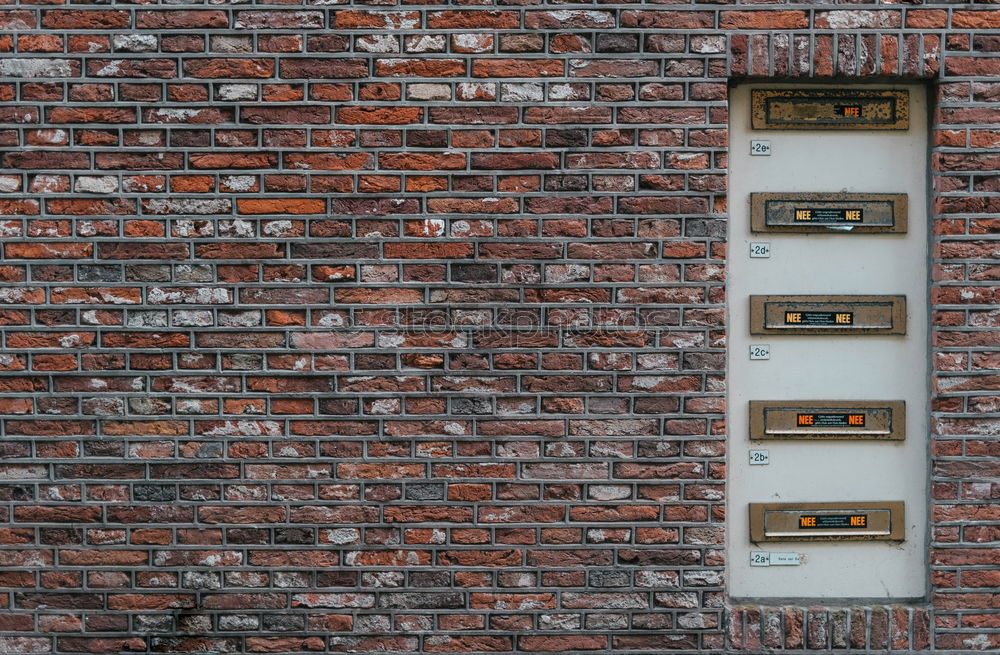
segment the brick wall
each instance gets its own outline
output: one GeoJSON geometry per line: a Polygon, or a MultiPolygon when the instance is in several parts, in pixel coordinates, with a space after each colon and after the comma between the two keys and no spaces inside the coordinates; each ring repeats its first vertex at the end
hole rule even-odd
{"type": "Polygon", "coordinates": [[[7,653],[202,652],[703,652],[779,650],[981,650],[1000,647],[1000,475],[997,277],[1000,10],[972,3],[798,4],[546,4],[517,1],[439,5],[372,3],[6,5],[0,10],[1,330],[0,650],[7,653]],[[931,161],[934,197],[932,542],[928,602],[904,606],[725,606],[725,286],[727,83],[747,77],[928,80],[937,98],[931,161]]]}

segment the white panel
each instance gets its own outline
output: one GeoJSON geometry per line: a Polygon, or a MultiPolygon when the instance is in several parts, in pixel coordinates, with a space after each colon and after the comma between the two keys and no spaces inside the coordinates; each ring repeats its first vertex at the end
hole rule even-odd
{"type": "Polygon", "coordinates": [[[750,130],[749,89],[764,86],[745,84],[731,90],[729,277],[728,296],[730,304],[728,426],[730,435],[728,533],[730,597],[738,598],[914,598],[924,596],[927,487],[927,331],[926,100],[923,88],[876,84],[870,88],[910,88],[910,129],[904,132],[750,130]],[[906,541],[900,544],[883,542],[781,543],[781,550],[802,552],[801,566],[750,567],[750,553],[778,546],[754,547],[749,541],[748,502],[850,501],[906,501],[906,541]],[[749,193],[753,192],[905,192],[910,197],[908,234],[750,234],[749,193]],[[748,329],[748,296],[752,294],[906,294],[908,336],[769,336],[751,338],[748,329]],[[908,406],[905,442],[825,441],[749,442],[748,400],[905,400],[908,406]],[[768,466],[749,466],[748,450],[766,446],[770,453],[768,466]],[[770,359],[750,361],[747,353],[751,342],[770,345],[770,359]],[[750,258],[750,242],[770,242],[769,258],[750,258]],[[751,140],[770,141],[770,156],[752,156],[751,140]]]}

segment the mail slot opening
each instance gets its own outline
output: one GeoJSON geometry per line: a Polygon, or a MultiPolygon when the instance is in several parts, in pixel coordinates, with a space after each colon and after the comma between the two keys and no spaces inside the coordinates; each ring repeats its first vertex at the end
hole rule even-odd
{"type": "Polygon", "coordinates": [[[897,501],[855,503],[848,502],[804,503],[750,503],[751,542],[788,541],[902,540],[904,536],[903,518],[904,510],[903,503],[897,501]]]}

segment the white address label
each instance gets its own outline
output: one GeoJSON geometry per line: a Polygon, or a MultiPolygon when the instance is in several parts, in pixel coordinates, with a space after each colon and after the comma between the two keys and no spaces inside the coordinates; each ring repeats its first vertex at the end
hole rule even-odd
{"type": "Polygon", "coordinates": [[[766,140],[751,140],[751,150],[750,154],[753,156],[769,156],[771,153],[771,149],[770,142],[766,140]]]}
{"type": "Polygon", "coordinates": [[[801,564],[801,557],[800,553],[794,552],[781,552],[751,551],[750,556],[750,566],[760,567],[775,566],[796,566],[801,564]]]}
{"type": "Polygon", "coordinates": [[[769,360],[770,356],[769,344],[751,344],[749,347],[749,356],[750,360],[769,360]]]}
{"type": "Polygon", "coordinates": [[[751,449],[749,452],[749,465],[769,465],[769,451],[765,449],[751,449]]]}
{"type": "Polygon", "coordinates": [[[750,258],[770,258],[770,242],[751,242],[749,248],[749,254],[750,258]]]}
{"type": "Polygon", "coordinates": [[[801,558],[800,553],[794,552],[770,552],[770,562],[771,566],[797,566],[801,564],[801,558]]]}

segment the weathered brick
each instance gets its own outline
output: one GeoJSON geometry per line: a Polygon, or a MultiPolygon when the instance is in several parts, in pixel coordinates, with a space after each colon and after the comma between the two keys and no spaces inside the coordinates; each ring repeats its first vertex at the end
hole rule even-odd
{"type": "Polygon", "coordinates": [[[136,26],[140,28],[153,29],[188,29],[229,27],[229,19],[227,13],[221,10],[194,10],[186,9],[182,11],[171,10],[161,11],[136,11],[136,26]]]}
{"type": "Polygon", "coordinates": [[[0,544],[4,648],[10,652],[550,652],[967,651],[995,647],[997,434],[996,279],[996,98],[997,10],[960,3],[845,5],[662,4],[588,7],[293,5],[8,6],[0,12],[2,154],[0,304],[2,417],[0,544]],[[734,606],[725,597],[725,414],[727,82],[746,78],[935,81],[932,318],[931,591],[926,605],[734,606]]]}
{"type": "Polygon", "coordinates": [[[95,11],[87,10],[47,10],[42,12],[42,26],[46,28],[75,30],[80,29],[108,29],[130,27],[130,14],[126,11],[102,10],[95,11]]]}
{"type": "Polygon", "coordinates": [[[275,71],[274,61],[270,59],[205,58],[185,60],[183,68],[184,73],[196,78],[268,78],[273,76],[275,71]]]}
{"type": "Polygon", "coordinates": [[[365,59],[339,59],[291,58],[281,60],[279,65],[280,77],[286,79],[339,79],[362,78],[367,76],[369,72],[369,66],[365,59]]]}

